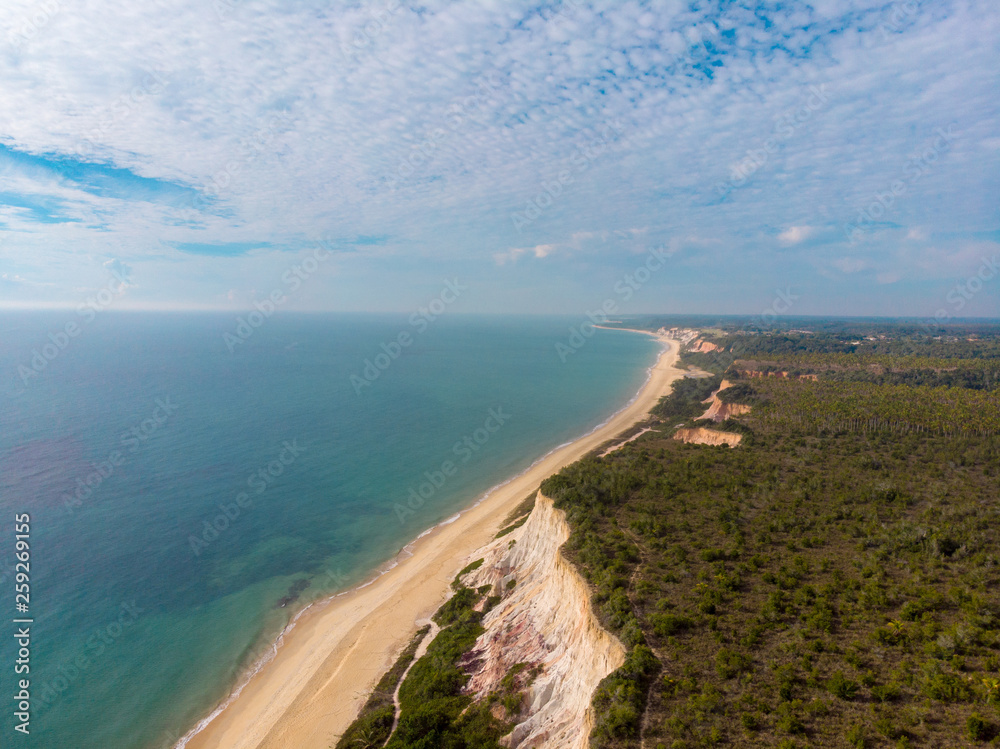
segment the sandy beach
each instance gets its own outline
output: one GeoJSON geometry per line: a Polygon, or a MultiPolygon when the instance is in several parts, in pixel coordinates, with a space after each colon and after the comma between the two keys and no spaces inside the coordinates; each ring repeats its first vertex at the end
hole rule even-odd
{"type": "Polygon", "coordinates": [[[553,452],[461,514],[456,521],[438,527],[410,545],[411,555],[369,584],[310,608],[302,615],[273,660],[258,672],[235,701],[186,743],[187,749],[328,749],[353,720],[371,689],[406,645],[422,620],[427,620],[448,596],[450,582],[477,549],[489,542],[512,509],[539,486],[542,481],[643,419],[675,380],[686,373],[676,368],[679,343],[661,338],[667,346],[636,398],[600,428],[553,452]]]}

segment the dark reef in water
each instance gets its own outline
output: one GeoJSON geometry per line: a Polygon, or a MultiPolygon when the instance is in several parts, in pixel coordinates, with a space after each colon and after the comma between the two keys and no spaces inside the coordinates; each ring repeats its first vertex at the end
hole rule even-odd
{"type": "Polygon", "coordinates": [[[302,579],[294,582],[290,587],[287,594],[277,601],[275,608],[280,608],[285,607],[298,599],[303,591],[310,585],[309,579],[302,579]]]}

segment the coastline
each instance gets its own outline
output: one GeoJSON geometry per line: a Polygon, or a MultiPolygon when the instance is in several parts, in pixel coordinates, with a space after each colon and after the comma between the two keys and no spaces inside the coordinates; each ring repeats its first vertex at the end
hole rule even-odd
{"type": "Polygon", "coordinates": [[[362,585],[305,608],[278,640],[274,657],[242,684],[238,691],[176,744],[191,749],[277,749],[289,746],[324,749],[351,723],[373,687],[417,629],[448,597],[451,580],[472,553],[489,542],[508,513],[544,480],[644,418],[673,382],[687,373],[676,368],[680,343],[649,331],[615,328],[654,336],[667,346],[650,369],[648,378],[633,400],[592,431],[547,453],[522,473],[493,488],[469,508],[422,533],[389,566],[362,585]]]}

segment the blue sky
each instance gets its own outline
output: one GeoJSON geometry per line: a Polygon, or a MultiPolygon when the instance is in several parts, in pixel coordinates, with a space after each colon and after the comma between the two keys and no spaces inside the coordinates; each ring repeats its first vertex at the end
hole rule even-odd
{"type": "Polygon", "coordinates": [[[466,312],[583,312],[611,299],[626,312],[759,313],[790,296],[790,314],[1000,316],[1000,205],[1000,8],[994,0],[814,0],[810,2],[727,0],[628,2],[481,0],[474,2],[179,0],[134,3],[115,0],[6,0],[0,14],[0,307],[74,307],[110,283],[112,268],[128,268],[129,285],[114,302],[121,309],[243,309],[279,290],[287,309],[410,312],[436,296],[447,278],[469,287],[454,308],[466,312]],[[652,272],[642,271],[652,250],[661,258],[652,272]]]}

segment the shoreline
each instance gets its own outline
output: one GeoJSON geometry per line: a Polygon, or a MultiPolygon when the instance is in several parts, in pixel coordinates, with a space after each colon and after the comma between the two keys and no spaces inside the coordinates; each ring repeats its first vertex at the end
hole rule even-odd
{"type": "Polygon", "coordinates": [[[295,615],[273,645],[271,658],[253,669],[209,715],[199,721],[175,746],[190,749],[275,749],[292,746],[308,749],[326,749],[352,722],[374,686],[422,622],[427,620],[448,597],[451,580],[473,552],[491,541],[508,513],[544,480],[646,417],[672,383],[687,373],[676,368],[680,343],[647,330],[611,328],[651,335],[666,346],[649,370],[646,382],[625,406],[589,432],[548,452],[519,474],[491,488],[473,504],[421,533],[365,582],[349,590],[311,604],[295,615]]]}

